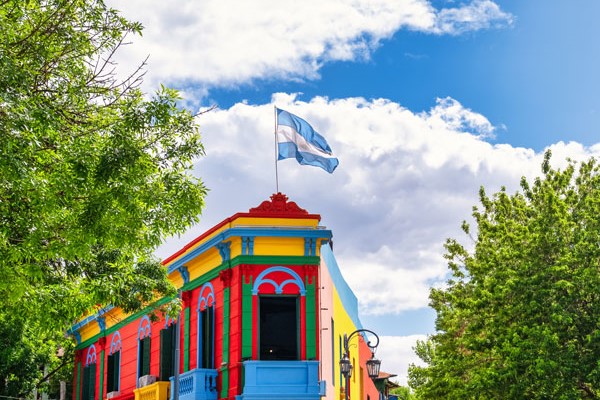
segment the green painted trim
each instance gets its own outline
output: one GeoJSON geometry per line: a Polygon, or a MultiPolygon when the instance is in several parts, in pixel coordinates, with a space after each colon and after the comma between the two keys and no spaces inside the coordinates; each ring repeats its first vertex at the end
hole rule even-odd
{"type": "Polygon", "coordinates": [[[222,382],[221,389],[221,394],[220,398],[221,398],[225,399],[229,397],[227,396],[229,389],[229,369],[225,369],[220,372],[222,382]]]}
{"type": "MultiPolygon", "coordinates": [[[[250,265],[261,265],[265,264],[272,265],[320,265],[320,257],[314,256],[262,256],[240,255],[220,265],[203,275],[184,285],[181,289],[183,291],[192,290],[218,277],[219,273],[225,269],[243,264],[250,265]]],[[[165,304],[174,299],[169,297],[161,299],[139,311],[127,317],[122,321],[115,325],[79,344],[74,348],[77,350],[85,348],[94,343],[102,336],[106,336],[110,334],[142,316],[149,313],[161,305],[165,304]]]]}
{"type": "Polygon", "coordinates": [[[80,388],[81,382],[81,362],[78,362],[77,365],[76,381],[76,385],[75,400],[80,400],[81,386],[80,388]]]}
{"type": "Polygon", "coordinates": [[[242,360],[252,358],[252,350],[253,316],[253,302],[252,289],[253,284],[252,282],[252,277],[247,285],[245,282],[247,278],[243,277],[242,292],[242,360]]]}
{"type": "Polygon", "coordinates": [[[183,359],[184,364],[183,367],[185,373],[189,370],[189,363],[190,341],[189,333],[190,331],[190,309],[188,306],[184,311],[184,321],[185,319],[184,328],[184,361],[183,359]]]}
{"type": "Polygon", "coordinates": [[[168,298],[163,298],[157,301],[151,305],[146,307],[142,310],[128,316],[122,321],[90,338],[85,341],[79,344],[74,348],[77,350],[83,349],[96,342],[100,337],[107,336],[126,325],[142,316],[147,314],[153,311],[158,307],[167,303],[168,302],[173,300],[174,298],[166,297],[168,298]]]}
{"type": "Polygon", "coordinates": [[[316,307],[315,285],[306,283],[305,309],[306,333],[306,360],[313,360],[317,358],[316,349],[316,311],[315,307],[316,307]]]}
{"type": "Polygon", "coordinates": [[[223,311],[223,336],[222,357],[223,363],[229,363],[230,340],[229,342],[230,334],[230,287],[224,288],[223,311]]]}
{"type": "Polygon", "coordinates": [[[104,358],[105,352],[106,351],[102,350],[100,356],[101,357],[100,364],[100,370],[99,391],[99,398],[102,399],[104,398],[103,389],[104,391],[103,385],[104,387],[104,358]]]}

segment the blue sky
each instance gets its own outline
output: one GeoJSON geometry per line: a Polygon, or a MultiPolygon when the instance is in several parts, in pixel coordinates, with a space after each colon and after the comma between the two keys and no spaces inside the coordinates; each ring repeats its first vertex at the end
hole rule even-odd
{"type": "Polygon", "coordinates": [[[333,175],[286,160],[279,162],[280,190],[310,212],[322,214],[322,224],[333,230],[335,254],[343,274],[358,297],[364,326],[383,336],[378,354],[383,360],[383,370],[395,373],[405,383],[407,364],[417,361],[411,349],[416,340],[433,333],[435,314],[427,307],[429,287],[442,287],[447,277],[442,245],[449,236],[469,244],[459,228],[463,219],[468,221],[481,184],[491,193],[504,185],[511,191],[517,190],[520,176],[536,177],[545,149],[552,149],[554,166],[562,166],[566,157],[581,159],[600,155],[598,128],[600,121],[600,47],[599,2],[593,0],[569,1],[526,0],[498,1],[358,0],[252,1],[218,0],[167,2],[156,0],[134,0],[110,3],[145,26],[144,35],[119,53],[123,75],[146,56],[150,56],[144,89],[152,92],[160,82],[180,89],[187,105],[201,110],[216,103],[218,109],[198,116],[207,156],[197,162],[194,171],[210,189],[201,223],[179,238],[168,238],[157,254],[167,256],[205,230],[234,213],[258,205],[275,191],[273,140],[273,104],[307,119],[327,140],[341,161],[333,175]]]}

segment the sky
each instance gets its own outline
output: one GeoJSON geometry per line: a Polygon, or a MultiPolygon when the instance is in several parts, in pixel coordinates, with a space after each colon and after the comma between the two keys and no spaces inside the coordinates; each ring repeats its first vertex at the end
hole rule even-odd
{"type": "Polygon", "coordinates": [[[288,160],[278,162],[279,190],[309,212],[321,214],[321,224],[333,231],[334,252],[344,276],[358,298],[363,326],[378,333],[382,339],[376,355],[382,359],[382,370],[397,374],[399,383],[405,384],[408,364],[419,362],[411,347],[435,331],[435,313],[427,306],[430,287],[443,287],[449,273],[443,257],[445,240],[452,237],[469,246],[470,239],[459,230],[463,220],[470,221],[481,185],[491,194],[503,187],[514,193],[522,176],[532,179],[539,174],[544,151],[551,149],[553,167],[564,167],[567,157],[579,160],[600,156],[600,73],[600,26],[596,20],[600,7],[596,0],[506,0],[339,0],[269,1],[215,0],[166,2],[157,0],[112,1],[108,3],[145,26],[142,37],[134,37],[118,52],[119,72],[125,76],[149,55],[143,90],[153,92],[162,84],[181,90],[183,105],[197,112],[216,106],[214,110],[198,115],[206,155],[195,163],[193,172],[210,188],[201,222],[181,237],[167,239],[157,254],[164,258],[221,220],[260,204],[276,191],[274,143],[274,104],[305,119],[326,138],[341,163],[333,174],[288,160]]]}

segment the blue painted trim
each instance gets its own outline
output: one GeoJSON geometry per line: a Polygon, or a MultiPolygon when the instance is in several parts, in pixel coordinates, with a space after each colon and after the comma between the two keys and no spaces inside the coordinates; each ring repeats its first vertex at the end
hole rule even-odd
{"type": "Polygon", "coordinates": [[[222,242],[215,245],[216,248],[218,249],[223,262],[230,260],[230,256],[231,252],[230,248],[232,242],[228,241],[226,242],[222,242]]]}
{"type": "Polygon", "coordinates": [[[97,355],[96,351],[95,344],[93,344],[88,347],[88,350],[86,356],[86,361],[85,365],[86,367],[97,362],[97,355]]]}
{"type": "Polygon", "coordinates": [[[189,272],[187,266],[183,265],[179,267],[178,266],[177,270],[180,274],[184,285],[190,282],[190,278],[189,272]]]}
{"type": "Polygon", "coordinates": [[[75,332],[69,333],[74,336],[78,345],[81,344],[81,336],[79,332],[77,331],[73,331],[75,332]]]}
{"type": "Polygon", "coordinates": [[[91,322],[95,321],[100,317],[106,313],[114,308],[114,306],[110,305],[107,306],[101,309],[95,314],[87,317],[81,321],[71,326],[67,331],[68,334],[74,335],[77,330],[91,322]]]}
{"type": "Polygon", "coordinates": [[[104,331],[106,328],[106,320],[104,316],[103,316],[96,318],[96,321],[99,327],[100,331],[104,331]]]}
{"type": "Polygon", "coordinates": [[[138,340],[144,339],[146,337],[151,336],[151,324],[150,319],[148,315],[144,315],[141,319],[138,328],[138,340]]]}
{"type": "Polygon", "coordinates": [[[281,228],[281,229],[270,227],[254,227],[250,228],[236,227],[224,231],[210,239],[191,251],[187,253],[169,265],[168,270],[169,274],[196,257],[219,244],[232,237],[239,237],[250,236],[252,240],[249,244],[249,253],[253,255],[254,237],[311,237],[317,239],[328,239],[332,237],[331,231],[326,229],[281,228]]]}
{"type": "Polygon", "coordinates": [[[209,293],[205,296],[203,296],[199,297],[197,307],[197,312],[199,312],[204,309],[209,307],[209,301],[212,297],[213,305],[214,307],[216,300],[215,301],[214,289],[213,285],[209,282],[206,282],[200,289],[198,293],[199,293],[201,296],[205,289],[206,288],[210,288],[209,293]],[[202,302],[206,303],[204,307],[202,307],[202,302]]]}
{"type": "Polygon", "coordinates": [[[121,350],[122,344],[121,336],[119,332],[120,331],[115,331],[112,336],[110,345],[109,350],[109,355],[111,355],[115,353],[116,352],[121,350]]]}
{"type": "Polygon", "coordinates": [[[177,321],[177,320],[178,319],[170,317],[167,313],[165,320],[165,328],[167,328],[171,325],[178,322],[177,321]]]}
{"type": "Polygon", "coordinates": [[[357,329],[362,329],[362,325],[359,318],[358,311],[358,300],[345,280],[342,275],[334,255],[329,245],[327,244],[323,244],[320,249],[321,253],[321,258],[325,263],[333,282],[334,286],[339,294],[342,305],[357,329]]]}
{"type": "Polygon", "coordinates": [[[271,267],[265,270],[258,275],[253,286],[252,293],[253,295],[257,295],[262,284],[271,284],[275,289],[276,294],[280,294],[283,292],[283,288],[288,284],[295,284],[299,288],[301,296],[305,296],[306,292],[304,284],[301,279],[299,275],[292,270],[285,267],[280,266],[278,267],[271,267]],[[284,281],[279,285],[271,279],[266,279],[267,275],[274,272],[282,272],[290,275],[293,279],[288,279],[284,281]]]}
{"type": "Polygon", "coordinates": [[[305,256],[316,256],[316,251],[317,239],[313,238],[305,238],[305,256]]]}
{"type": "Polygon", "coordinates": [[[254,255],[254,237],[249,237],[249,242],[248,247],[249,245],[248,254],[249,255],[254,255]]]}
{"type": "Polygon", "coordinates": [[[244,236],[246,237],[242,237],[242,255],[253,255],[254,249],[254,237],[248,236],[244,236]]]}

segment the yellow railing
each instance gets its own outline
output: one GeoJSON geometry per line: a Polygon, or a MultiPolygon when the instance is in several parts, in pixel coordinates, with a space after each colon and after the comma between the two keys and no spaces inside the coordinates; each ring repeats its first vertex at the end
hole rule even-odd
{"type": "Polygon", "coordinates": [[[144,387],[140,388],[134,390],[135,400],[167,400],[169,397],[169,392],[170,382],[159,381],[144,387]]]}

